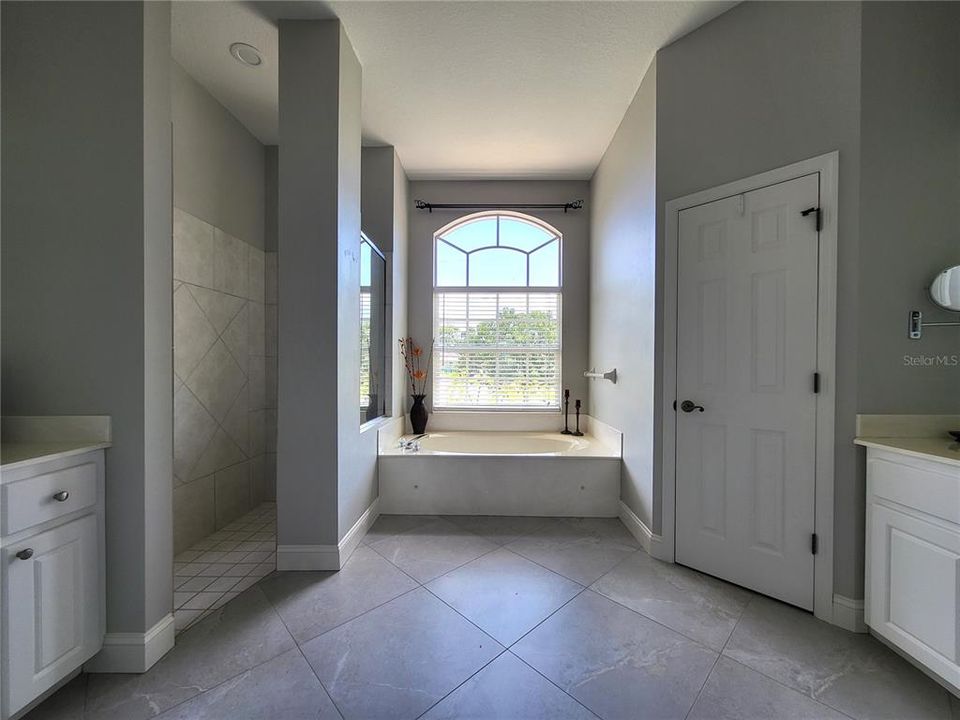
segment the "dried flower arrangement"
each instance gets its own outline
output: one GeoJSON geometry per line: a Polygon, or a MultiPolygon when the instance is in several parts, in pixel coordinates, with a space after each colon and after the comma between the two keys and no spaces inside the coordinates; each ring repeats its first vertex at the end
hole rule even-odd
{"type": "Polygon", "coordinates": [[[423,360],[424,351],[422,347],[416,344],[410,336],[398,341],[400,348],[400,352],[404,360],[406,372],[411,384],[412,395],[423,397],[432,362],[433,348],[433,342],[431,342],[430,350],[424,365],[423,360]]]}

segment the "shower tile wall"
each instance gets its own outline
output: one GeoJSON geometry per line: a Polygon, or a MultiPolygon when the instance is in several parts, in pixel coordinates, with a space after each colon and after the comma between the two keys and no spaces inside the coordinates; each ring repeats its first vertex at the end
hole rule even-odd
{"type": "MultiPolygon", "coordinates": [[[[174,216],[174,544],[177,553],[237,519],[261,503],[275,499],[274,471],[267,472],[268,365],[275,384],[276,351],[268,358],[266,338],[266,253],[175,207],[174,216]]],[[[270,416],[276,417],[274,391],[270,416]]]]}

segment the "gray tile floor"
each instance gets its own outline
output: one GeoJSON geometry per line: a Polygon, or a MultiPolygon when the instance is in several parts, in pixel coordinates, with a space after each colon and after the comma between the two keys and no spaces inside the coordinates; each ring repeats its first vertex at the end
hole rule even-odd
{"type": "Polygon", "coordinates": [[[145,675],[82,675],[28,716],[30,720],[265,719],[384,718],[554,720],[567,718],[790,719],[894,718],[905,720],[960,718],[947,692],[869,636],[852,634],[817,621],[811,615],[683,568],[648,558],[618,520],[383,516],[340,573],[272,573],[178,635],[176,648],[145,675]]]}

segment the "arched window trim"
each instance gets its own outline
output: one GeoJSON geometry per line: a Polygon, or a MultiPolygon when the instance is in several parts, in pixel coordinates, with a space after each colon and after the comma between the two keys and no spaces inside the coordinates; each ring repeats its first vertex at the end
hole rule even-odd
{"type": "Polygon", "coordinates": [[[514,211],[504,210],[480,211],[461,217],[444,226],[434,233],[433,270],[433,281],[435,289],[448,291],[463,290],[482,291],[506,291],[524,288],[530,292],[561,292],[563,280],[562,246],[563,240],[561,232],[549,224],[535,217],[514,211]],[[470,284],[470,256],[487,250],[510,250],[526,256],[526,284],[509,286],[479,286],[470,284]],[[500,217],[505,217],[532,225],[548,233],[551,237],[533,249],[527,250],[500,242],[500,217]],[[496,244],[467,250],[446,239],[445,235],[460,228],[488,218],[496,218],[496,244]],[[465,278],[466,284],[461,286],[443,285],[438,284],[438,254],[435,249],[440,242],[466,256],[465,278]],[[530,256],[553,243],[557,242],[557,272],[558,284],[553,286],[530,285],[530,256]]]}

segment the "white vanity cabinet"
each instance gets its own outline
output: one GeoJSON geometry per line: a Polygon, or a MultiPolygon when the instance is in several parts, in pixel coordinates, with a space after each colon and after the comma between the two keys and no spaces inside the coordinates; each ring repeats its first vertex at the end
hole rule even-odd
{"type": "Polygon", "coordinates": [[[104,585],[104,526],[103,522],[104,470],[103,449],[5,465],[0,473],[0,591],[2,598],[0,657],[0,719],[12,717],[76,671],[102,647],[105,622],[104,585]]]}
{"type": "Polygon", "coordinates": [[[867,479],[865,621],[871,630],[935,675],[956,693],[960,693],[960,452],[952,463],[950,458],[867,445],[867,479]]]}

